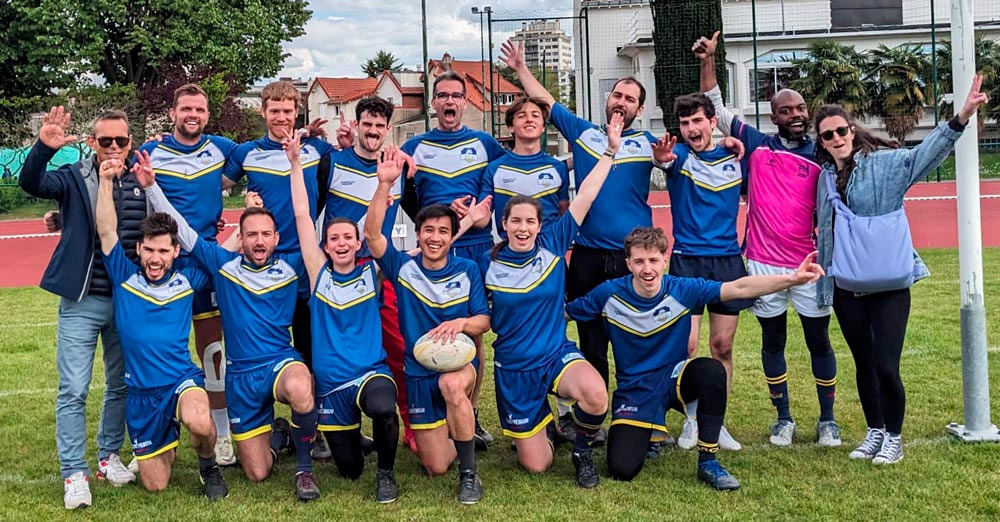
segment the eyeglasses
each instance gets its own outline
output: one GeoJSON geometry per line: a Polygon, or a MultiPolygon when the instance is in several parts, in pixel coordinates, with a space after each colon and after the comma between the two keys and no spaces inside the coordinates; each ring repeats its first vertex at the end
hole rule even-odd
{"type": "Polygon", "coordinates": [[[123,148],[129,145],[131,138],[127,136],[119,136],[117,137],[103,137],[95,138],[99,146],[103,148],[107,148],[111,146],[113,141],[118,147],[123,148]]]}
{"type": "Polygon", "coordinates": [[[850,126],[842,126],[834,129],[828,130],[820,133],[820,138],[824,141],[829,141],[833,139],[835,133],[841,137],[846,137],[849,132],[850,132],[851,128],[850,126]]]}
{"type": "Polygon", "coordinates": [[[435,98],[440,101],[446,101],[450,98],[455,100],[460,101],[465,98],[465,94],[459,92],[453,93],[449,93],[439,92],[434,95],[435,98]]]}

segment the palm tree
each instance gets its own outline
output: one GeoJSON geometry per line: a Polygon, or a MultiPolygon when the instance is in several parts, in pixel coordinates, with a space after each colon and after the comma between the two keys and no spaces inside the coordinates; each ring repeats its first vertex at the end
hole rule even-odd
{"type": "MultiPolygon", "coordinates": [[[[1000,99],[1000,69],[1000,44],[979,34],[975,42],[976,55],[975,57],[976,69],[984,78],[983,85],[992,100],[1000,99]]],[[[942,118],[951,118],[954,114],[954,107],[952,102],[947,100],[944,95],[953,92],[952,59],[952,46],[950,40],[944,40],[939,43],[936,50],[937,58],[938,98],[937,102],[942,118]]],[[[1000,106],[992,102],[979,117],[979,130],[982,131],[987,120],[1000,121],[1000,106]]],[[[925,91],[925,98],[932,99],[930,80],[925,91]]],[[[930,79],[932,75],[932,67],[928,62],[927,71],[923,77],[930,79]]]]}
{"type": "Polygon", "coordinates": [[[843,45],[831,40],[818,40],[811,44],[806,58],[793,60],[793,65],[798,69],[800,77],[791,82],[790,87],[798,91],[804,98],[811,112],[826,104],[839,104],[855,116],[861,118],[868,113],[866,90],[862,77],[864,66],[864,57],[851,46],[843,45]]]}
{"type": "Polygon", "coordinates": [[[374,78],[384,71],[398,71],[401,67],[401,61],[390,52],[380,49],[373,58],[368,59],[362,67],[363,71],[369,77],[374,78]]]}
{"type": "Polygon", "coordinates": [[[915,128],[925,111],[925,106],[928,99],[925,95],[924,89],[926,82],[922,76],[928,69],[928,58],[922,53],[920,45],[903,45],[893,48],[883,45],[868,52],[869,62],[868,75],[866,79],[870,113],[882,119],[886,132],[893,138],[901,142],[905,141],[906,136],[915,128]]]}

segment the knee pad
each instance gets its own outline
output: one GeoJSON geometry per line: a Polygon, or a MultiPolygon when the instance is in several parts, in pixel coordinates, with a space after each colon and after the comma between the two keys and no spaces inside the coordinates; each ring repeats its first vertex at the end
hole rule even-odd
{"type": "Polygon", "coordinates": [[[227,361],[226,360],[223,346],[221,342],[213,342],[206,347],[204,351],[203,366],[205,377],[205,389],[209,392],[225,392],[225,377],[227,361]],[[220,355],[219,371],[216,374],[214,359],[216,354],[220,355]]]}

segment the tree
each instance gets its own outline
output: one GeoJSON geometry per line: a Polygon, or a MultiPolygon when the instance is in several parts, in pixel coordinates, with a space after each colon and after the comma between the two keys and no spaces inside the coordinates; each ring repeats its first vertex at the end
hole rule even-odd
{"type": "Polygon", "coordinates": [[[399,71],[401,67],[401,60],[395,57],[393,53],[380,49],[374,57],[368,59],[362,67],[363,72],[370,78],[375,78],[380,73],[384,71],[399,71]]]}
{"type": "MultiPolygon", "coordinates": [[[[979,116],[978,120],[979,130],[983,130],[987,120],[1000,121],[1000,107],[994,100],[1000,100],[1000,72],[997,68],[1000,63],[1000,44],[979,34],[976,38],[975,43],[976,54],[975,58],[976,70],[984,76],[983,87],[988,92],[991,102],[979,116]]],[[[953,93],[952,56],[952,45],[948,39],[937,43],[937,69],[938,93],[937,104],[942,118],[951,118],[954,113],[954,104],[946,99],[944,95],[953,93]]],[[[932,72],[932,65],[928,59],[927,71],[924,75],[928,80],[924,96],[929,100],[933,99],[932,72]]]]}
{"type": "Polygon", "coordinates": [[[926,103],[930,99],[924,96],[925,80],[922,75],[928,70],[928,61],[918,45],[906,45],[890,48],[884,45],[869,51],[869,66],[866,81],[871,114],[881,119],[889,136],[901,142],[905,141],[906,136],[914,129],[924,115],[926,103]]]}
{"type": "MultiPolygon", "coordinates": [[[[558,77],[558,72],[553,68],[547,67],[543,78],[542,68],[533,66],[528,68],[534,77],[542,84],[553,98],[557,101],[561,100],[560,94],[561,90],[558,77]]],[[[502,62],[493,66],[499,76],[505,79],[523,91],[524,88],[517,74],[505,64],[502,62]]],[[[487,78],[487,90],[489,87],[489,79],[487,78]]]]}
{"type": "Polygon", "coordinates": [[[862,71],[866,69],[865,58],[851,46],[840,44],[831,40],[817,40],[810,45],[807,58],[793,60],[793,65],[798,69],[800,77],[791,82],[790,87],[800,93],[805,99],[811,114],[821,106],[827,104],[839,104],[856,117],[863,118],[868,112],[866,86],[863,80],[862,71]]]}
{"type": "MultiPolygon", "coordinates": [[[[34,2],[22,0],[6,0],[0,3],[0,27],[4,28],[0,33],[0,99],[29,98],[48,95],[55,89],[68,88],[76,84],[82,70],[74,67],[67,43],[60,37],[59,28],[50,28],[47,20],[34,17],[34,2]]],[[[18,113],[18,120],[26,114],[18,113]]]]}

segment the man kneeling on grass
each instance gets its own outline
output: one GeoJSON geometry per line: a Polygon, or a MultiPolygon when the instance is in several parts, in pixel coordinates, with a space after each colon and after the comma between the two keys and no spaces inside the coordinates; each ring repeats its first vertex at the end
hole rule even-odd
{"type": "MultiPolygon", "coordinates": [[[[113,286],[114,317],[122,342],[125,364],[125,381],[128,388],[126,418],[143,485],[149,491],[164,490],[168,484],[178,442],[180,424],[184,424],[190,432],[192,446],[199,459],[199,470],[205,493],[212,501],[228,496],[228,490],[215,459],[216,431],[210,415],[208,397],[204,387],[204,373],[193,363],[188,347],[188,334],[191,327],[193,295],[209,283],[208,274],[197,268],[172,271],[174,259],[180,254],[176,223],[167,213],[150,214],[141,224],[142,239],[137,245],[140,267],[127,258],[117,235],[117,217],[113,195],[115,179],[126,172],[122,160],[112,159],[101,163],[96,212],[96,222],[106,269],[113,286]]],[[[150,167],[147,154],[133,166],[133,171],[150,167]]]]}

